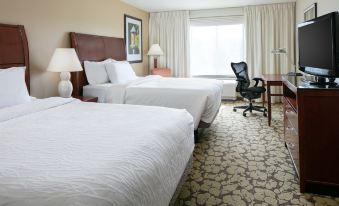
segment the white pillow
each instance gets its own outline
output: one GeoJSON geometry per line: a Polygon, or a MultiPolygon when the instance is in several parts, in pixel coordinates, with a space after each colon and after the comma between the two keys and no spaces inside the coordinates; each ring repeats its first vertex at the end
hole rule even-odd
{"type": "Polygon", "coordinates": [[[108,59],[106,60],[101,62],[97,62],[85,61],[84,64],[86,76],[88,81],[90,85],[103,84],[109,82],[109,80],[105,67],[105,63],[109,63],[114,61],[116,61],[112,59],[108,59]]]}
{"type": "Polygon", "coordinates": [[[26,103],[31,101],[31,97],[29,95],[25,80],[25,67],[12,67],[14,68],[4,69],[0,69],[0,108],[26,103]]]}
{"type": "Polygon", "coordinates": [[[111,82],[113,83],[122,84],[129,82],[133,80],[137,79],[137,77],[133,69],[129,63],[130,62],[124,61],[117,61],[106,64],[105,63],[107,73],[111,82]]]}

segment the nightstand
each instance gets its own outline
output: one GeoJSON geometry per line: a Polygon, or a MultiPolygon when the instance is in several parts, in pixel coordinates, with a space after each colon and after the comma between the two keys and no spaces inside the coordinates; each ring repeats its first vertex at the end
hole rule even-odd
{"type": "Polygon", "coordinates": [[[72,97],[80,100],[84,102],[98,102],[98,97],[93,97],[79,96],[74,96],[72,97]]]}
{"type": "Polygon", "coordinates": [[[173,76],[171,74],[171,69],[167,68],[155,68],[151,70],[151,74],[154,75],[159,75],[165,77],[169,77],[173,76]]]}

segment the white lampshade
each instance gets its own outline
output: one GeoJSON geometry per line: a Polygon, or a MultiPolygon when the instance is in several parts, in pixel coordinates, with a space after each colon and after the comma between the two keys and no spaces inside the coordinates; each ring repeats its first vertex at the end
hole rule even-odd
{"type": "Polygon", "coordinates": [[[72,48],[57,48],[54,53],[50,61],[47,71],[56,72],[69,72],[82,71],[83,69],[80,62],[78,57],[74,49],[72,48]]]}
{"type": "Polygon", "coordinates": [[[153,44],[150,49],[147,55],[150,56],[159,56],[163,55],[163,52],[159,45],[160,44],[153,44]]]}

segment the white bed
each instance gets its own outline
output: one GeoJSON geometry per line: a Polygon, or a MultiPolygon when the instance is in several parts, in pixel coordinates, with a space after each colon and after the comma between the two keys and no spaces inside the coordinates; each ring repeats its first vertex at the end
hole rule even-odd
{"type": "Polygon", "coordinates": [[[85,103],[73,99],[49,98],[0,109],[0,205],[12,206],[79,205],[103,206],[114,205],[140,205],[155,206],[168,205],[189,160],[194,147],[193,126],[193,117],[183,110],[165,108],[130,105],[121,105],[85,103]]]}
{"type": "Polygon", "coordinates": [[[99,102],[106,103],[131,104],[138,105],[144,105],[159,106],[182,109],[186,109],[193,117],[196,130],[198,128],[200,121],[210,124],[212,123],[219,109],[221,103],[222,87],[223,87],[222,82],[215,80],[192,78],[166,78],[155,75],[142,77],[124,84],[115,84],[109,83],[94,85],[90,85],[84,86],[83,91],[84,96],[94,96],[99,98],[99,102]]]}
{"type": "Polygon", "coordinates": [[[123,38],[111,37],[77,33],[71,32],[71,45],[76,51],[80,61],[84,66],[84,71],[78,72],[72,74],[72,82],[74,89],[73,95],[78,96],[92,96],[99,97],[100,102],[111,103],[117,103],[160,106],[172,108],[185,109],[193,116],[195,131],[198,128],[205,128],[210,126],[217,114],[221,103],[222,87],[222,83],[215,80],[211,80],[190,78],[185,79],[175,78],[162,78],[159,76],[150,76],[142,78],[137,78],[133,69],[127,60],[125,42],[123,38]],[[114,86],[107,88],[109,82],[114,83],[114,86]],[[103,86],[98,86],[98,84],[106,84],[103,86]]]}

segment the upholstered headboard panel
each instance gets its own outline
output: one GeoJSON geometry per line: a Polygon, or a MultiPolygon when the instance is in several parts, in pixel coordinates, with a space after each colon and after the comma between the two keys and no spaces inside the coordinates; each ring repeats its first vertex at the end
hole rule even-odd
{"type": "Polygon", "coordinates": [[[27,38],[25,32],[24,26],[20,25],[16,25],[0,24],[0,69],[5,69],[11,67],[22,66],[26,66],[26,73],[25,77],[28,90],[30,90],[30,84],[29,61],[29,54],[27,38]]]}
{"type": "MultiPolygon", "coordinates": [[[[126,60],[126,56],[124,39],[122,38],[109,37],[93,35],[76,33],[70,33],[71,39],[71,45],[76,51],[78,55],[80,62],[83,64],[84,61],[102,61],[106,59],[111,58],[119,61],[126,60]]],[[[81,96],[82,94],[83,86],[88,85],[88,83],[85,72],[81,71],[82,72],[76,72],[72,73],[72,83],[74,88],[73,91],[73,96],[81,96]]]]}

